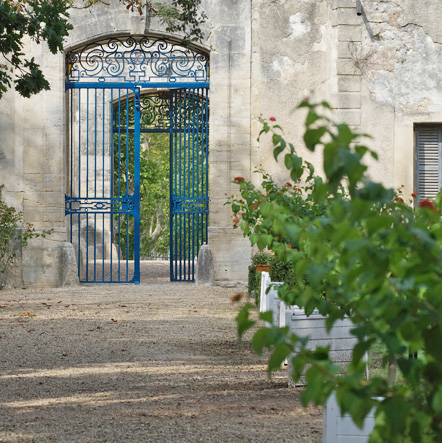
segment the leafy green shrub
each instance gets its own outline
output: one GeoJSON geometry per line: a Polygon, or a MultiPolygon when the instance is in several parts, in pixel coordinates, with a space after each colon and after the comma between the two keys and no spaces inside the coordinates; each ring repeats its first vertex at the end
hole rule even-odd
{"type": "Polygon", "coordinates": [[[249,294],[254,293],[256,304],[259,306],[261,286],[261,273],[256,271],[256,265],[269,265],[269,273],[270,277],[273,282],[284,282],[288,284],[296,284],[296,280],[293,268],[288,264],[282,261],[281,259],[271,252],[265,251],[259,251],[252,255],[252,262],[248,269],[248,290],[249,294]]]}
{"type": "Polygon", "coordinates": [[[251,265],[248,268],[248,294],[254,294],[256,304],[259,305],[260,294],[261,286],[261,273],[256,271],[256,266],[269,264],[272,256],[271,252],[265,251],[259,251],[252,255],[251,265]]]}
{"type": "MultiPolygon", "coordinates": [[[[296,154],[294,146],[286,142],[279,126],[264,121],[262,133],[271,135],[276,160],[284,151],[284,163],[293,181],[306,183],[302,192],[263,192],[270,181],[266,176],[260,190],[239,176],[234,180],[240,187],[242,204],[231,200],[232,209],[245,236],[260,249],[270,248],[296,275],[296,284],[288,283],[278,288],[279,297],[288,305],[299,305],[309,315],[316,309],[327,318],[326,325],[330,329],[336,321],[347,315],[355,326],[351,333],[358,339],[352,354],[352,363],[344,370],[332,362],[328,347],[307,348],[308,341],[285,328],[259,328],[252,340],[253,349],[260,355],[266,347],[272,351],[268,363],[269,372],[279,369],[282,362],[296,350],[296,356],[292,358],[294,371],[292,377],[296,382],[304,371],[307,385],[300,398],[305,406],[309,403],[324,404],[333,391],[343,414],[348,412],[360,428],[367,414],[375,407],[376,426],[370,437],[370,442],[433,442],[442,440],[442,242],[442,194],[433,202],[424,199],[415,210],[392,190],[368,179],[363,159],[368,154],[377,159],[376,153],[356,142],[360,135],[355,133],[345,124],[336,124],[326,115],[331,108],[324,102],[320,105],[304,102],[298,107],[307,111],[304,138],[305,147],[311,151],[322,149],[325,179],[315,176],[311,164],[306,170],[303,160],[296,154]],[[380,364],[385,368],[397,367],[398,377],[392,380],[388,371],[366,379],[364,355],[377,347],[386,351],[380,364]],[[408,358],[420,351],[425,358],[408,358]]],[[[248,317],[253,305],[247,303],[238,314],[237,320],[239,336],[255,324],[248,317]]],[[[271,322],[271,313],[262,313],[261,319],[271,322]]]]}
{"type": "Polygon", "coordinates": [[[1,199],[1,190],[0,192],[0,289],[3,288],[6,282],[6,274],[13,262],[16,256],[19,247],[25,247],[29,239],[48,235],[51,231],[44,231],[41,233],[36,232],[32,225],[28,224],[23,225],[21,212],[17,212],[16,209],[5,204],[1,199]]]}

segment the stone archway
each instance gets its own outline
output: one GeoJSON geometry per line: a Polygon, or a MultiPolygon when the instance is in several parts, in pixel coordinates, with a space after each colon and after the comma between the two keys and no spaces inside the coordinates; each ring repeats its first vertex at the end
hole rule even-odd
{"type": "Polygon", "coordinates": [[[140,167],[141,91],[168,90],[170,95],[169,133],[170,137],[170,198],[171,280],[190,281],[194,279],[194,259],[201,244],[207,241],[208,195],[207,177],[208,147],[208,56],[169,38],[144,36],[101,39],[87,44],[66,54],[66,88],[68,116],[68,182],[65,208],[69,229],[69,239],[76,249],[80,282],[140,282],[140,167]],[[116,138],[114,126],[118,128],[116,138]]]}

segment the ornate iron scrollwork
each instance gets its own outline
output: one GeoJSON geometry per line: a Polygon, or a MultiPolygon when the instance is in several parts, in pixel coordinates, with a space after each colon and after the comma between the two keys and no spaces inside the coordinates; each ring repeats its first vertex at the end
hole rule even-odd
{"type": "Polygon", "coordinates": [[[173,206],[172,204],[173,213],[183,213],[190,214],[188,213],[209,214],[209,200],[207,197],[195,198],[180,198],[174,197],[173,200],[173,206]]]}
{"type": "MultiPolygon", "coordinates": [[[[169,93],[163,94],[159,91],[154,94],[146,94],[142,95],[139,102],[140,110],[140,126],[142,130],[155,129],[159,129],[168,130],[170,126],[170,104],[169,93]]],[[[114,110],[115,117],[113,121],[114,132],[123,131],[127,128],[133,129],[134,125],[134,115],[132,103],[130,103],[128,107],[125,105],[120,107],[116,106],[114,110]],[[129,115],[127,117],[127,111],[129,111],[129,115]]]]}
{"type": "Polygon", "coordinates": [[[135,207],[135,201],[133,196],[129,195],[125,195],[120,198],[85,198],[65,197],[65,215],[85,213],[90,214],[113,213],[130,213],[134,211],[135,207]]]}
{"type": "Polygon", "coordinates": [[[208,65],[209,60],[207,55],[162,38],[145,37],[140,38],[130,37],[113,38],[88,44],[77,50],[69,52],[66,57],[66,76],[67,82],[113,82],[117,81],[143,84],[155,81],[167,84],[185,81],[202,82],[207,82],[209,72],[208,65]]]}

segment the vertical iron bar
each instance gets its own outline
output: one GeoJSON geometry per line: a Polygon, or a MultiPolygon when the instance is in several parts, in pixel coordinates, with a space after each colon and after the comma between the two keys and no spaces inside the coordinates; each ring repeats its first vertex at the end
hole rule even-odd
{"type": "MultiPolygon", "coordinates": [[[[121,196],[121,89],[119,89],[118,106],[119,106],[118,119],[119,122],[118,127],[118,193],[117,197],[120,198],[121,196]]],[[[118,216],[118,281],[120,281],[120,268],[121,264],[120,260],[121,256],[121,214],[119,211],[118,216]]]]}
{"type": "Polygon", "coordinates": [[[134,189],[135,207],[134,214],[134,277],[134,283],[140,283],[140,89],[135,88],[134,120],[134,189]]]}
{"type": "Polygon", "coordinates": [[[87,99],[86,120],[86,198],[90,197],[89,196],[89,99],[90,101],[89,94],[89,89],[87,89],[87,99]]]}
{"type": "MultiPolygon", "coordinates": [[[[179,139],[179,197],[182,198],[182,148],[181,150],[182,144],[182,132],[181,132],[183,124],[182,112],[183,98],[182,92],[180,92],[180,100],[179,123],[179,131],[178,135],[179,139]]],[[[179,216],[179,280],[181,280],[182,272],[182,221],[181,210],[179,216]]]]}
{"type": "MultiPolygon", "coordinates": [[[[111,200],[110,225],[110,275],[109,279],[111,283],[113,279],[113,273],[112,275],[113,267],[113,237],[114,209],[114,205],[112,204],[114,196],[114,140],[114,134],[111,128],[110,153],[109,152],[110,162],[110,184],[109,182],[110,187],[109,196],[111,200]]],[[[111,89],[111,101],[110,99],[111,107],[111,115],[110,124],[113,129],[114,117],[114,110],[113,93],[113,89],[111,89]]],[[[106,217],[103,214],[103,224],[106,217]]]]}
{"type": "Polygon", "coordinates": [[[96,214],[94,214],[94,283],[96,280],[96,225],[96,214]]]}
{"type": "MultiPolygon", "coordinates": [[[[129,106],[130,102],[129,91],[126,87],[126,160],[126,175],[125,179],[126,183],[126,195],[129,195],[129,106]]],[[[128,274],[129,252],[129,217],[126,213],[126,282],[128,279],[128,274]]]]}
{"type": "MultiPolygon", "coordinates": [[[[102,214],[102,279],[104,282],[105,278],[105,232],[105,214],[102,214]]],[[[112,242],[110,245],[110,250],[112,250],[112,242]]]]}
{"type": "MultiPolygon", "coordinates": [[[[81,88],[78,92],[79,110],[79,117],[78,115],[79,123],[79,129],[78,150],[78,198],[82,197],[81,196],[81,181],[82,177],[81,170],[81,88]]],[[[82,255],[81,254],[81,224],[80,215],[78,215],[78,225],[77,229],[78,233],[78,274],[80,278],[80,272],[81,272],[80,268],[81,260],[82,255]]]]}
{"type": "MultiPolygon", "coordinates": [[[[205,136],[204,130],[205,112],[204,101],[205,99],[204,88],[201,88],[201,118],[200,127],[201,149],[201,197],[204,198],[205,194],[204,190],[205,184],[205,136]]],[[[204,241],[204,212],[202,212],[200,218],[201,222],[200,226],[201,232],[199,232],[201,245],[204,241]]]]}
{"type": "Polygon", "coordinates": [[[129,91],[130,90],[126,89],[126,181],[126,194],[129,195],[129,103],[130,99],[129,95],[129,91]]]}
{"type": "MultiPolygon", "coordinates": [[[[70,89],[70,197],[73,197],[73,148],[74,150],[73,143],[73,89],[70,89]]],[[[73,218],[71,212],[70,217],[70,243],[73,243],[73,233],[72,235],[73,227],[73,218]]]]}
{"type": "MultiPolygon", "coordinates": [[[[87,98],[86,117],[86,185],[85,183],[86,191],[86,198],[90,197],[89,196],[89,103],[90,99],[89,94],[90,89],[86,89],[87,93],[86,100],[87,98]]],[[[88,274],[89,244],[89,216],[86,212],[86,281],[90,280],[89,279],[88,274]]]]}
{"type": "Polygon", "coordinates": [[[88,258],[89,252],[89,216],[86,212],[86,281],[89,281],[88,272],[88,262],[89,256],[88,258]]]}
{"type": "MultiPolygon", "coordinates": [[[[103,115],[102,120],[103,124],[102,131],[102,136],[103,140],[102,141],[102,197],[105,198],[105,108],[105,97],[106,91],[104,88],[102,92],[103,97],[102,104],[102,113],[103,115]]],[[[102,281],[106,280],[104,272],[105,266],[105,224],[104,215],[103,213],[102,228],[102,281]]],[[[112,125],[112,119],[111,122],[110,132],[111,138],[113,138],[112,125]]],[[[112,215],[112,203],[110,209],[112,215]]],[[[112,249],[112,243],[110,243],[110,249],[112,249]]],[[[112,195],[109,196],[112,197],[112,195]]]]}
{"type": "Polygon", "coordinates": [[[173,271],[173,216],[174,218],[173,209],[173,185],[174,187],[173,178],[173,140],[174,142],[173,133],[173,108],[174,104],[173,97],[173,93],[171,89],[169,92],[169,254],[170,280],[173,281],[174,280],[173,271]]]}
{"type": "MultiPolygon", "coordinates": [[[[70,89],[70,196],[73,197],[73,144],[73,93],[74,89],[70,89]]],[[[72,237],[71,239],[71,244],[72,242],[72,237]]]]}
{"type": "MultiPolygon", "coordinates": [[[[197,146],[197,196],[198,198],[202,197],[201,187],[200,167],[200,163],[202,164],[201,154],[200,151],[202,146],[201,139],[201,130],[200,121],[202,117],[201,108],[201,92],[202,90],[198,87],[197,92],[199,98],[196,117],[197,117],[196,123],[197,127],[197,140],[196,138],[197,146]]],[[[200,214],[198,211],[196,219],[196,234],[197,250],[198,248],[197,254],[199,251],[199,246],[201,245],[200,238],[200,214]]]]}
{"type": "Polygon", "coordinates": [[[79,122],[79,131],[78,150],[78,156],[79,160],[78,163],[78,197],[82,196],[81,195],[81,89],[78,90],[79,111],[79,118],[78,116],[79,122]]]}
{"type": "MultiPolygon", "coordinates": [[[[98,112],[97,103],[98,100],[97,95],[97,90],[95,87],[95,103],[94,101],[95,106],[94,129],[94,197],[97,198],[97,128],[97,110],[98,112]]],[[[94,283],[96,280],[96,261],[97,257],[96,250],[97,235],[96,214],[94,214],[94,283]]]]}
{"type": "MultiPolygon", "coordinates": [[[[194,198],[198,195],[195,192],[195,166],[196,161],[195,154],[195,118],[198,106],[196,106],[198,103],[197,94],[195,94],[195,90],[193,90],[193,96],[194,104],[192,114],[192,171],[193,175],[192,186],[192,197],[194,198]]],[[[194,270],[195,262],[195,215],[193,212],[192,217],[192,252],[191,256],[192,260],[192,280],[194,279],[195,269],[194,270]]]]}
{"type": "MultiPolygon", "coordinates": [[[[174,195],[175,199],[178,195],[178,159],[178,134],[177,130],[178,124],[178,95],[175,91],[174,96],[175,103],[174,106],[174,123],[174,151],[175,157],[174,168],[174,172],[175,180],[174,185],[175,191],[174,195]]],[[[174,279],[177,280],[178,269],[177,242],[177,227],[178,216],[176,213],[173,215],[174,219],[174,234],[175,238],[174,247],[174,254],[175,270],[174,279]]]]}
{"type": "MultiPolygon", "coordinates": [[[[184,89],[184,106],[183,129],[183,142],[184,146],[183,165],[183,178],[184,182],[183,193],[183,198],[187,200],[188,194],[188,189],[189,185],[188,180],[188,159],[187,159],[189,150],[188,147],[188,133],[187,135],[188,127],[188,110],[189,104],[188,91],[184,89]]],[[[184,208],[183,210],[182,216],[183,220],[183,262],[184,266],[183,272],[182,279],[186,280],[187,270],[187,256],[188,252],[187,243],[187,216],[184,208]]]]}
{"type": "Polygon", "coordinates": [[[129,252],[129,214],[126,213],[125,215],[126,219],[126,264],[125,268],[126,274],[126,282],[128,279],[128,271],[129,257],[130,259],[129,252]]]}
{"type": "MultiPolygon", "coordinates": [[[[209,163],[208,158],[209,154],[208,150],[209,138],[208,130],[209,132],[209,118],[208,95],[208,90],[209,89],[205,88],[205,106],[206,110],[205,115],[205,146],[206,154],[205,158],[206,178],[206,187],[205,198],[208,198],[209,193],[208,186],[208,169],[209,163]]],[[[205,219],[206,219],[204,237],[204,241],[208,244],[208,216],[206,212],[205,219]]]]}
{"type": "Polygon", "coordinates": [[[97,128],[97,110],[98,112],[97,105],[97,90],[95,87],[95,120],[94,129],[95,133],[94,142],[94,193],[95,199],[97,196],[97,128]]]}
{"type": "Polygon", "coordinates": [[[78,264],[78,275],[81,281],[80,275],[81,277],[81,272],[80,267],[81,261],[80,236],[80,225],[81,227],[80,220],[80,214],[78,214],[78,258],[77,262],[78,260],[77,266],[78,264]]]}

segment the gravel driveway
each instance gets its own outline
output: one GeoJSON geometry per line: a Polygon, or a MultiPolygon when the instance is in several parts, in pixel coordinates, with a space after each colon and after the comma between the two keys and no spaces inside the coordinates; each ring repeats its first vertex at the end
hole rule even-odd
{"type": "Polygon", "coordinates": [[[286,371],[282,370],[269,381],[265,369],[265,361],[250,352],[249,337],[241,344],[237,341],[234,318],[238,309],[229,299],[239,290],[219,287],[198,287],[193,284],[168,282],[166,269],[157,263],[146,282],[140,285],[90,285],[71,288],[35,290],[0,290],[0,442],[123,442],[321,442],[322,412],[320,408],[302,408],[298,400],[300,390],[288,387],[286,371]]]}

